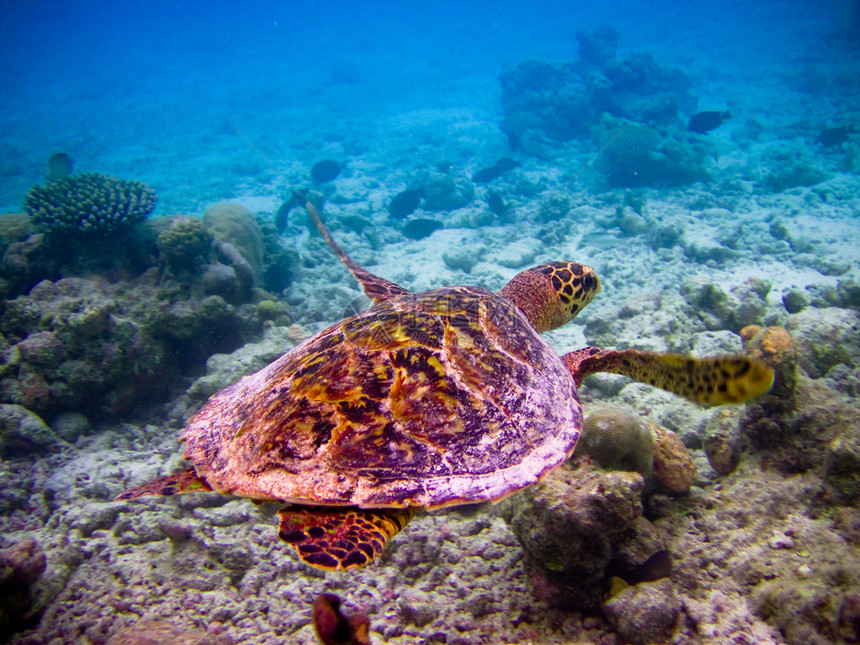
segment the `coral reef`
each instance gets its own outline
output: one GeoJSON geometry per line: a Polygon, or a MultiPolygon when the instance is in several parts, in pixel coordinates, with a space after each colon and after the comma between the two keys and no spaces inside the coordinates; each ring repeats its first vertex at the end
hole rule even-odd
{"type": "Polygon", "coordinates": [[[41,415],[70,411],[98,410],[100,414],[115,414],[137,408],[163,395],[180,381],[184,373],[198,367],[214,352],[233,349],[260,332],[254,305],[233,306],[217,295],[189,300],[176,285],[158,286],[148,282],[108,284],[96,279],[68,278],[54,282],[43,281],[31,290],[30,294],[6,301],[0,314],[0,327],[5,331],[1,349],[6,357],[0,376],[0,401],[22,405],[41,415]]]}
{"type": "Polygon", "coordinates": [[[574,139],[594,139],[601,147],[610,142],[600,161],[610,187],[677,186],[708,179],[705,169],[706,150],[681,134],[679,112],[693,112],[697,101],[688,92],[692,82],[681,70],[662,68],[649,53],[634,54],[624,59],[615,56],[619,35],[613,28],[604,27],[591,31],[582,30],[576,34],[580,45],[579,61],[563,63],[526,61],[500,75],[504,117],[500,126],[513,147],[544,157],[553,142],[564,142],[574,139]],[[666,136],[670,127],[675,128],[675,136],[666,136]]]}
{"type": "Polygon", "coordinates": [[[34,186],[25,198],[25,209],[35,222],[44,226],[53,233],[107,234],[129,228],[136,223],[145,220],[155,208],[157,197],[154,191],[143,182],[119,179],[98,173],[82,173],[51,182],[46,187],[34,186]]]}
{"type": "Polygon", "coordinates": [[[703,148],[687,144],[673,138],[664,139],[657,130],[646,125],[606,119],[601,124],[600,130],[604,131],[600,144],[610,143],[602,155],[598,165],[606,174],[609,187],[674,187],[707,180],[708,176],[704,166],[706,152],[703,148]]]}

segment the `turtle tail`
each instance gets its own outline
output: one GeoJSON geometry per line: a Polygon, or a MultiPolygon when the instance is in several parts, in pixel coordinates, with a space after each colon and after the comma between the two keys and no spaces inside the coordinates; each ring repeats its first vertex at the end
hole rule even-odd
{"type": "Polygon", "coordinates": [[[624,375],[641,382],[661,388],[700,404],[713,405],[743,402],[768,391],[772,387],[774,376],[773,370],[759,362],[744,356],[730,355],[699,359],[681,355],[652,353],[633,349],[611,350],[594,347],[587,347],[562,356],[579,387],[586,376],[600,372],[609,372],[624,375]]]}
{"type": "Polygon", "coordinates": [[[145,496],[166,496],[190,492],[211,492],[211,488],[205,481],[198,477],[193,468],[171,475],[147,482],[136,487],[125,491],[117,497],[117,501],[136,499],[145,496]]]}

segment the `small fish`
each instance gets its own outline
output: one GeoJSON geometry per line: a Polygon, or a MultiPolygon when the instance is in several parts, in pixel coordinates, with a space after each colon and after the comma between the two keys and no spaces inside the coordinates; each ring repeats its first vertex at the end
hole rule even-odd
{"type": "Polygon", "coordinates": [[[631,576],[629,576],[628,582],[636,583],[641,582],[652,582],[670,576],[672,572],[672,561],[670,552],[665,549],[653,553],[645,562],[638,566],[631,576]]]}
{"type": "Polygon", "coordinates": [[[625,587],[644,582],[651,582],[671,576],[673,568],[671,555],[668,550],[664,549],[654,553],[641,564],[632,568],[618,564],[611,565],[607,571],[610,577],[610,595],[613,595],[625,587]]]}
{"type": "Polygon", "coordinates": [[[275,224],[277,231],[281,234],[285,231],[288,221],[289,212],[295,207],[305,205],[305,199],[302,195],[295,191],[292,191],[291,198],[280,206],[275,216],[275,224]]]}
{"type": "Polygon", "coordinates": [[[706,111],[700,112],[692,116],[688,124],[688,130],[696,133],[705,134],[721,126],[727,119],[731,118],[730,111],[706,111]]]}
{"type": "Polygon", "coordinates": [[[63,152],[58,152],[50,156],[48,163],[48,180],[60,180],[65,178],[72,174],[73,170],[73,161],[67,153],[63,152]]]}
{"type": "Polygon", "coordinates": [[[499,177],[506,172],[521,165],[516,161],[509,158],[502,158],[492,166],[478,170],[472,177],[472,181],[476,183],[487,183],[499,177]]]}
{"type": "Polygon", "coordinates": [[[498,191],[490,190],[487,195],[488,209],[494,214],[498,216],[503,216],[507,213],[508,207],[504,201],[502,196],[498,191]]]}
{"type": "Polygon", "coordinates": [[[443,228],[443,224],[436,220],[424,218],[417,218],[408,221],[401,230],[402,234],[409,239],[418,240],[428,237],[437,230],[443,228]]]}
{"type": "Polygon", "coordinates": [[[815,144],[819,144],[826,148],[840,146],[847,141],[850,135],[856,132],[855,126],[842,126],[824,129],[815,140],[815,144]]]}
{"type": "Polygon", "coordinates": [[[338,177],[342,169],[342,165],[338,162],[333,160],[323,160],[314,164],[311,170],[311,177],[314,183],[324,183],[329,182],[338,177]]]}
{"type": "Polygon", "coordinates": [[[369,618],[362,614],[354,614],[350,616],[344,616],[340,611],[341,600],[337,595],[329,593],[321,593],[314,602],[312,612],[312,619],[318,639],[324,645],[371,645],[369,634],[370,625],[369,618]]]}
{"type": "Polygon", "coordinates": [[[419,206],[421,198],[421,191],[413,189],[406,189],[393,197],[389,204],[388,209],[390,216],[396,219],[402,219],[414,212],[419,206]]]}

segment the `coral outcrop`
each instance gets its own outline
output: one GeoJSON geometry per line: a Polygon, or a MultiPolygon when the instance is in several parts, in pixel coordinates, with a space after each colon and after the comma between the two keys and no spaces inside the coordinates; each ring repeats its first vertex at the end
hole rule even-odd
{"type": "Polygon", "coordinates": [[[43,416],[66,411],[97,411],[110,415],[135,409],[164,394],[177,384],[188,370],[197,369],[213,352],[233,350],[261,331],[254,305],[233,306],[217,295],[189,299],[177,285],[160,286],[146,282],[109,284],[99,280],[68,278],[54,282],[42,281],[29,294],[5,302],[0,313],[0,328],[4,329],[0,347],[5,359],[0,374],[0,402],[18,404],[43,416]]]}
{"type": "Polygon", "coordinates": [[[140,181],[124,180],[98,173],[82,173],[51,182],[46,187],[34,186],[28,194],[24,203],[25,209],[35,222],[44,226],[52,233],[107,234],[126,229],[147,218],[156,206],[157,194],[148,186],[140,181]]]}
{"type": "Polygon", "coordinates": [[[614,470],[623,470],[637,472],[646,477],[650,475],[652,471],[654,440],[650,430],[639,417],[618,406],[607,406],[588,415],[584,420],[582,434],[577,445],[577,451],[584,450],[602,467],[614,470]]]}
{"type": "Polygon", "coordinates": [[[633,576],[635,568],[664,547],[658,531],[642,516],[641,495],[645,485],[645,479],[637,473],[618,471],[597,471],[585,461],[576,466],[565,465],[553,471],[533,487],[515,494],[507,502],[511,527],[524,549],[530,583],[537,596],[553,605],[581,610],[598,608],[608,584],[611,569],[615,575],[633,576]]]}
{"type": "Polygon", "coordinates": [[[38,616],[38,611],[35,605],[32,588],[46,569],[46,555],[37,542],[31,538],[20,542],[0,553],[0,638],[5,639],[17,630],[30,625],[38,616]]]}

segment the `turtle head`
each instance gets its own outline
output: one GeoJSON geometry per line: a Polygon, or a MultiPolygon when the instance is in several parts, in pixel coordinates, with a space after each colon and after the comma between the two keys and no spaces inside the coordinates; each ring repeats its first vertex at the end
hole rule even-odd
{"type": "Polygon", "coordinates": [[[518,274],[501,290],[500,294],[515,304],[527,318],[536,331],[543,332],[557,328],[571,321],[592,299],[601,288],[598,277],[592,268],[575,262],[553,262],[531,268],[518,274]]]}

